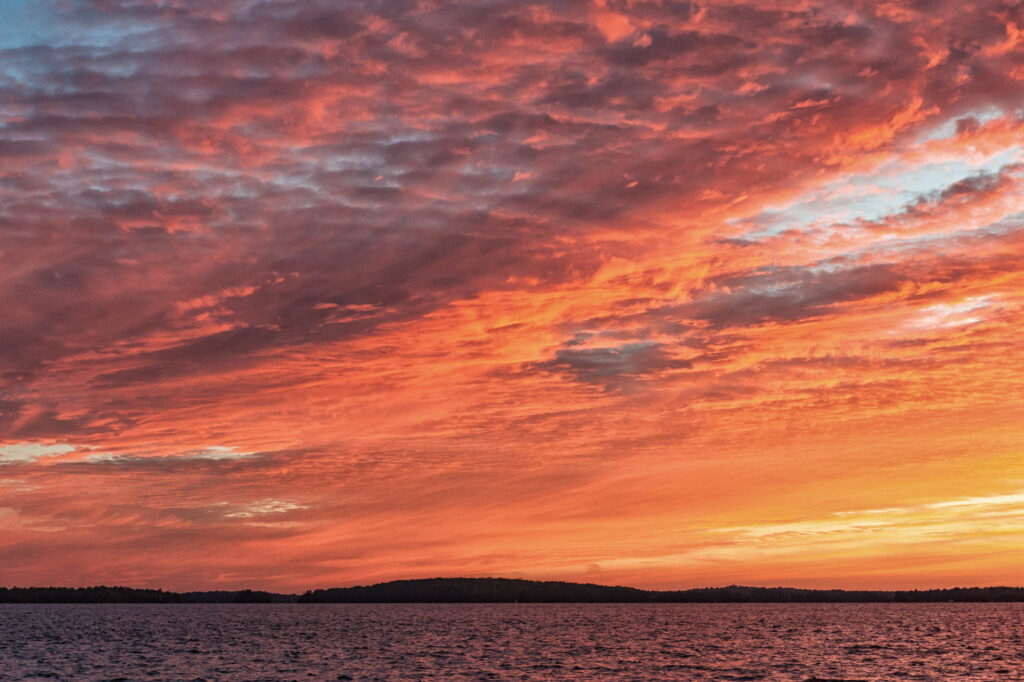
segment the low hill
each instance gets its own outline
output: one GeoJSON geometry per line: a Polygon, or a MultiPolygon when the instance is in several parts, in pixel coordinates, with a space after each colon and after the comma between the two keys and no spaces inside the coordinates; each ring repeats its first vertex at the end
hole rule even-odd
{"type": "Polygon", "coordinates": [[[1024,601],[1024,588],[1004,587],[961,588],[914,591],[857,591],[733,586],[714,588],[702,588],[679,591],[650,591],[633,588],[562,582],[545,582],[515,579],[491,578],[436,578],[417,580],[400,580],[373,585],[308,591],[298,598],[300,603],[474,603],[478,602],[617,603],[822,603],[845,602],[950,602],[1024,601]]]}
{"type": "Polygon", "coordinates": [[[200,591],[180,593],[180,603],[295,603],[298,595],[290,594],[282,594],[263,591],[250,590],[246,589],[238,591],[200,591]]]}
{"type": "Polygon", "coordinates": [[[649,602],[651,593],[634,588],[563,582],[544,582],[516,579],[492,578],[436,578],[430,579],[394,581],[375,585],[308,591],[299,598],[300,603],[318,602],[325,603],[367,603],[380,602],[401,603],[405,602],[436,603],[527,602],[623,602],[649,602]]]}

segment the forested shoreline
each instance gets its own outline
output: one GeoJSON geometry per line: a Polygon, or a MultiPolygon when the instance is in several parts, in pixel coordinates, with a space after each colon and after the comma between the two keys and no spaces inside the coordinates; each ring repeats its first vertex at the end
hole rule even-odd
{"type": "Polygon", "coordinates": [[[300,595],[251,590],[178,592],[113,586],[0,588],[0,603],[139,603],[176,604],[219,603],[706,603],[913,603],[936,602],[1024,602],[1024,587],[963,587],[940,589],[887,591],[861,590],[823,590],[777,587],[728,586],[669,591],[640,590],[636,588],[579,583],[498,578],[434,578],[430,579],[392,581],[373,585],[311,590],[300,595]]]}

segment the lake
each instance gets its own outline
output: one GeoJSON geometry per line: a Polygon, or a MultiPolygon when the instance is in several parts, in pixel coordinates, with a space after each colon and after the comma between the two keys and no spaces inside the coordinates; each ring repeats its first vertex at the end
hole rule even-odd
{"type": "Polygon", "coordinates": [[[0,680],[347,680],[440,679],[509,680],[595,679],[764,680],[852,679],[873,680],[1024,680],[1024,604],[392,604],[215,605],[0,605],[0,680]]]}

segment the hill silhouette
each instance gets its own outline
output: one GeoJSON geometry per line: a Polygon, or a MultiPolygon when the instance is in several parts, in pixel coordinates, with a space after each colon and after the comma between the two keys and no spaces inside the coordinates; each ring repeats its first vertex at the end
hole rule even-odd
{"type": "Polygon", "coordinates": [[[640,589],[625,587],[613,587],[590,584],[498,578],[435,578],[429,579],[395,581],[374,585],[309,591],[300,596],[299,602],[356,603],[386,602],[391,603],[415,602],[426,603],[536,602],[596,602],[613,602],[626,603],[649,602],[651,593],[640,589]]]}
{"type": "Polygon", "coordinates": [[[300,603],[477,603],[481,602],[592,603],[747,603],[936,602],[961,601],[965,602],[1024,601],[1024,588],[1008,587],[985,587],[900,591],[869,591],[817,590],[793,588],[732,586],[671,591],[656,591],[578,583],[497,578],[435,578],[418,580],[400,580],[373,585],[308,591],[298,598],[300,603]]]}
{"type": "Polygon", "coordinates": [[[727,586],[671,591],[659,591],[581,583],[498,578],[433,578],[392,581],[373,585],[311,590],[300,596],[252,590],[174,592],[161,590],[102,586],[75,588],[61,587],[0,588],[0,603],[377,603],[775,603],[869,603],[970,602],[1024,602],[1024,587],[977,587],[902,591],[822,590],[776,587],[727,586]]]}

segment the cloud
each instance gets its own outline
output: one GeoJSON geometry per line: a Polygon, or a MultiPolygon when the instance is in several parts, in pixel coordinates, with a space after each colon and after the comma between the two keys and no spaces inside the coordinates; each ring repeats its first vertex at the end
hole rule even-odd
{"type": "Polygon", "coordinates": [[[608,389],[620,388],[623,383],[650,375],[677,370],[692,369],[692,362],[677,357],[659,344],[650,342],[638,342],[615,347],[577,348],[558,349],[553,360],[531,364],[529,369],[564,373],[576,380],[604,384],[608,389]]]}
{"type": "MultiPolygon", "coordinates": [[[[643,572],[643,557],[700,556],[704,535],[679,520],[699,518],[726,528],[775,507],[780,519],[805,518],[820,489],[851,498],[849,508],[913,507],[891,496],[890,462],[912,462],[903,479],[928,487],[927,499],[982,498],[1001,490],[1020,421],[1019,345],[1024,204],[1021,200],[1023,65],[1014,37],[1024,17],[1011,3],[660,2],[429,3],[226,0],[200,3],[93,0],[75,3],[40,2],[13,18],[18,34],[0,31],[0,154],[11,160],[0,174],[0,430],[4,467],[25,484],[4,487],[0,581],[126,580],[192,588],[191,580],[306,589],[313,583],[477,570],[565,578],[573,566],[601,565],[604,579],[668,585],[713,578],[693,567],[643,572]],[[224,517],[224,511],[299,525],[259,526],[224,517]],[[300,513],[253,511],[277,503],[304,505],[300,513]],[[950,491],[946,481],[967,479],[969,491],[950,491]]],[[[1001,575],[988,549],[969,575],[1001,575]]],[[[768,575],[748,561],[735,577],[768,575]]],[[[789,566],[787,575],[810,580],[811,568],[789,566]]],[[[849,571],[874,575],[866,558],[849,571]]]]}
{"type": "Polygon", "coordinates": [[[258,516],[270,514],[279,514],[299,510],[308,509],[307,506],[284,500],[269,499],[247,505],[227,505],[232,510],[224,513],[225,518],[252,518],[258,516]]]}
{"type": "Polygon", "coordinates": [[[32,462],[42,458],[57,456],[76,451],[75,446],[64,444],[47,444],[26,442],[0,446],[0,462],[32,462]]]}
{"type": "Polygon", "coordinates": [[[95,453],[89,455],[84,458],[84,462],[99,464],[116,465],[120,467],[128,467],[142,470],[170,466],[180,463],[211,462],[238,460],[252,458],[260,453],[238,452],[235,447],[211,446],[210,447],[189,451],[178,454],[154,456],[141,456],[129,454],[95,453]]]}

